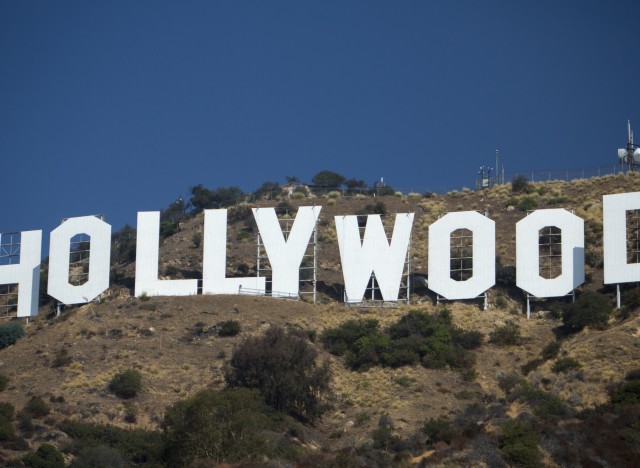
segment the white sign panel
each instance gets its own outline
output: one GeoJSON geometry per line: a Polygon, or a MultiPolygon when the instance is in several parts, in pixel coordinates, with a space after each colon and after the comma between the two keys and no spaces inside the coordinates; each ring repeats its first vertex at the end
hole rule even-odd
{"type": "Polygon", "coordinates": [[[49,268],[48,294],[54,298],[65,304],[78,304],[91,301],[109,287],[111,226],[94,216],[69,218],[51,232],[50,239],[49,268]],[[87,282],[81,285],[73,285],[69,283],[70,245],[71,239],[78,234],[87,234],[90,238],[89,274],[87,282]]]}
{"type": "Polygon", "coordinates": [[[12,265],[4,265],[0,266],[0,284],[18,284],[18,300],[17,317],[24,317],[37,316],[38,312],[39,298],[40,261],[42,234],[42,230],[35,230],[21,232],[20,259],[20,263],[12,265]]]}
{"type": "Polygon", "coordinates": [[[495,222],[488,218],[474,211],[448,213],[429,227],[428,270],[428,288],[449,300],[468,299],[476,298],[495,284],[495,222]],[[451,233],[459,229],[467,229],[471,231],[473,236],[473,273],[471,277],[464,281],[453,280],[450,276],[451,250],[451,233]]]}
{"type": "Polygon", "coordinates": [[[254,208],[253,213],[272,268],[272,296],[298,296],[299,288],[299,269],[321,210],[321,206],[313,206],[311,207],[299,207],[292,227],[286,240],[284,236],[274,208],[254,208]]]}
{"type": "Polygon", "coordinates": [[[414,216],[414,213],[403,213],[396,216],[391,242],[389,243],[379,215],[367,215],[367,222],[363,240],[361,241],[357,218],[359,216],[336,216],[335,220],[346,293],[346,302],[362,302],[372,272],[374,274],[384,301],[394,301],[398,299],[400,284],[405,264],[414,216]]]}
{"type": "Polygon", "coordinates": [[[626,211],[631,210],[640,210],[640,192],[635,192],[603,196],[603,221],[604,227],[603,238],[604,260],[604,284],[613,284],[640,281],[640,263],[627,263],[627,240],[626,211]]]}
{"type": "Polygon", "coordinates": [[[227,209],[204,210],[203,280],[203,294],[239,294],[242,288],[264,293],[266,278],[249,277],[235,278],[226,278],[227,219],[227,209]]]}
{"type": "Polygon", "coordinates": [[[160,212],[153,212],[139,212],[137,219],[136,263],[135,296],[145,295],[152,296],[162,295],[171,296],[197,295],[197,279],[171,280],[158,280],[159,256],[159,234],[160,212]]]}
{"type": "Polygon", "coordinates": [[[544,209],[533,212],[516,224],[516,286],[539,298],[564,296],[584,282],[584,221],[577,216],[563,209],[544,209]],[[561,230],[562,272],[558,277],[549,279],[539,276],[539,231],[544,228],[554,226],[561,230]]]}

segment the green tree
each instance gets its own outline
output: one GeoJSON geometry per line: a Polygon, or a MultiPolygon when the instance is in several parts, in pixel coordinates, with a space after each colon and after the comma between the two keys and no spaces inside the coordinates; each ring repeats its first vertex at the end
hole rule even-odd
{"type": "Polygon", "coordinates": [[[324,170],[314,175],[312,179],[313,184],[320,187],[327,188],[339,188],[345,181],[345,177],[338,173],[332,171],[324,170]]]}
{"type": "Polygon", "coordinates": [[[241,200],[243,193],[240,188],[234,186],[228,187],[221,187],[214,190],[207,189],[207,188],[200,184],[190,188],[191,196],[190,202],[194,212],[198,213],[205,209],[214,208],[220,208],[229,206],[241,200]]]}

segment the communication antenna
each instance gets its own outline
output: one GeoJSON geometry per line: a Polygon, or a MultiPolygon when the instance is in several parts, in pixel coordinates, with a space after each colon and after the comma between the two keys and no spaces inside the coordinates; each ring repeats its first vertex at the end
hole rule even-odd
{"type": "Polygon", "coordinates": [[[620,164],[627,167],[627,172],[632,172],[640,170],[640,146],[635,144],[633,140],[633,132],[631,128],[630,120],[628,120],[628,140],[625,148],[619,148],[617,152],[620,164]]]}

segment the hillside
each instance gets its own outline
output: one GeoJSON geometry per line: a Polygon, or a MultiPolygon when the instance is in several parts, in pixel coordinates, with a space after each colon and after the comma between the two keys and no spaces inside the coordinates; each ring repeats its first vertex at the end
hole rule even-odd
{"type": "MultiPolygon", "coordinates": [[[[513,461],[500,452],[504,420],[512,418],[531,422],[537,403],[516,393],[524,378],[532,388],[559,398],[568,410],[558,428],[533,424],[541,434],[539,444],[545,466],[591,463],[601,466],[618,466],[640,460],[640,427],[626,433],[629,444],[588,452],[589,440],[566,435],[580,432],[590,420],[589,412],[608,403],[612,387],[640,365],[640,315],[633,309],[626,318],[612,318],[606,330],[589,329],[568,335],[561,331],[562,320],[548,310],[567,302],[563,299],[535,302],[531,320],[525,318],[522,292],[502,281],[490,291],[490,310],[482,311],[477,300],[435,304],[432,293],[417,289],[411,304],[387,309],[346,307],[341,303],[342,277],[333,217],[365,211],[368,205],[383,202],[386,213],[415,212],[411,250],[413,273],[427,274],[427,234],[429,224],[448,211],[485,210],[496,222],[497,252],[503,275],[515,264],[515,223],[526,215],[518,207],[526,197],[539,208],[567,208],[586,220],[587,283],[580,290],[612,293],[602,285],[602,195],[640,190],[640,176],[623,175],[570,182],[534,183],[528,193],[512,193],[510,184],[478,192],[466,191],[430,196],[338,197],[286,200],[290,211],[302,205],[321,204],[318,257],[318,303],[243,296],[210,296],[133,298],[131,288],[135,267],[133,263],[113,265],[115,281],[101,299],[85,306],[67,308],[59,318],[52,317],[47,308],[26,327],[26,336],[0,352],[0,372],[9,378],[9,387],[0,394],[0,400],[22,409],[32,396],[41,397],[52,410],[45,418],[34,418],[32,433],[16,429],[20,442],[2,442],[0,455],[5,464],[18,463],[21,456],[46,441],[55,444],[70,462],[75,455],[72,438],[63,430],[68,420],[161,432],[166,408],[204,388],[225,388],[224,366],[242,341],[275,326],[302,331],[317,338],[310,344],[319,351],[319,361],[328,361],[332,373],[329,409],[316,423],[289,422],[297,427],[295,440],[306,452],[307,466],[339,464],[341,454],[350,453],[352,463],[363,463],[350,448],[370,446],[382,415],[391,419],[393,437],[410,440],[430,418],[454,420],[467,416],[466,407],[481,408],[474,421],[477,431],[448,440],[422,442],[403,451],[385,447],[396,464],[426,463],[494,465],[513,461]],[[383,328],[413,310],[436,314],[445,306],[451,313],[453,323],[462,330],[482,332],[484,344],[473,351],[477,360],[472,372],[415,365],[394,368],[374,366],[362,371],[348,370],[343,358],[330,354],[321,344],[322,331],[354,318],[378,319],[383,328]],[[124,401],[107,390],[113,375],[128,368],[140,371],[143,386],[137,397],[124,401]],[[518,326],[522,337],[513,345],[489,343],[492,332],[512,323],[518,326]],[[227,320],[239,320],[242,332],[235,336],[222,338],[209,330],[227,320]],[[559,358],[574,358],[580,366],[561,373],[551,369],[559,358]],[[551,342],[558,342],[557,356],[529,366],[551,342]],[[562,449],[564,437],[572,438],[576,453],[562,449]],[[510,387],[505,383],[510,377],[515,383],[510,387]]],[[[192,235],[203,230],[203,214],[182,222],[178,232],[162,241],[159,271],[168,278],[202,277],[202,246],[195,247],[192,235]]],[[[256,264],[256,235],[250,217],[243,215],[229,222],[227,263],[230,277],[247,267],[252,275],[256,264]]],[[[262,200],[256,206],[276,206],[280,201],[262,200]]]]}

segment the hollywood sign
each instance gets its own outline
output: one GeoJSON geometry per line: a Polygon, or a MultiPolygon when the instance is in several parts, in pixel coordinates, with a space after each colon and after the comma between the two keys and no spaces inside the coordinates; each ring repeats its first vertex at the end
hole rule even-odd
{"type": "MultiPolygon", "coordinates": [[[[566,295],[584,282],[584,220],[563,209],[545,209],[532,212],[516,224],[516,285],[531,295],[542,298],[566,295]],[[561,230],[561,274],[553,279],[543,278],[539,272],[539,230],[553,225],[561,230]]],[[[450,212],[428,227],[428,288],[448,300],[474,299],[495,285],[495,221],[476,212],[450,212]],[[460,229],[466,229],[472,232],[472,277],[459,282],[450,276],[451,233],[460,229]]],[[[397,301],[411,235],[414,213],[396,214],[392,237],[389,242],[379,215],[368,215],[365,231],[361,238],[357,215],[336,216],[335,221],[347,302],[361,302],[373,273],[384,301],[397,301]]],[[[68,219],[50,233],[48,294],[64,304],[80,304],[93,300],[109,287],[111,225],[95,217],[87,216],[68,219]],[[81,286],[69,283],[71,239],[78,234],[90,235],[89,279],[81,286]]],[[[253,212],[272,270],[272,295],[298,295],[300,266],[321,210],[321,206],[299,207],[289,236],[285,239],[274,208],[254,208],[253,212]]],[[[202,294],[238,294],[243,289],[265,291],[266,277],[226,277],[227,209],[204,210],[202,294]]],[[[604,283],[611,284],[640,281],[640,263],[627,263],[626,214],[627,210],[640,210],[640,192],[603,196],[604,283]]],[[[185,296],[198,294],[198,279],[161,280],[158,276],[160,212],[139,212],[137,216],[137,240],[135,280],[135,295],[185,296]]],[[[0,266],[0,284],[18,284],[18,317],[36,316],[38,311],[39,284],[42,230],[21,232],[20,260],[18,264],[0,266]]]]}

